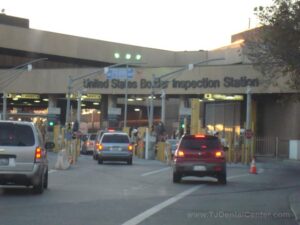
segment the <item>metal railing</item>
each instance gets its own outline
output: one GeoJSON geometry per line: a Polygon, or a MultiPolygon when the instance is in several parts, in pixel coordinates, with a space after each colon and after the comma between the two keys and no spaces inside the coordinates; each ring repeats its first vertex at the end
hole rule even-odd
{"type": "Polygon", "coordinates": [[[288,158],[289,156],[289,139],[282,138],[276,137],[254,137],[254,141],[253,141],[255,153],[255,156],[271,157],[278,158],[288,158]]]}

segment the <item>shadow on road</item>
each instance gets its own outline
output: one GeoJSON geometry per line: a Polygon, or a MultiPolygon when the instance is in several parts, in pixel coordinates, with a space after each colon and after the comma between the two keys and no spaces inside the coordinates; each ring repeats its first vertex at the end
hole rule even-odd
{"type": "Polygon", "coordinates": [[[16,187],[4,187],[6,188],[2,187],[4,188],[0,188],[0,196],[30,196],[34,195],[32,188],[16,187]]]}

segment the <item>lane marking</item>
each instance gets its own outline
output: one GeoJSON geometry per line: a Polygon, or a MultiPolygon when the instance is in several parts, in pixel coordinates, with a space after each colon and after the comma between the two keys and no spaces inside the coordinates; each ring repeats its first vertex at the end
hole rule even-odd
{"type": "Polygon", "coordinates": [[[242,177],[248,176],[252,175],[248,173],[247,174],[243,174],[232,176],[226,178],[228,179],[232,179],[242,177]]]}
{"type": "Polygon", "coordinates": [[[263,168],[259,168],[261,169],[258,169],[257,173],[260,174],[260,173],[264,173],[264,169],[263,168]]]}
{"type": "MultiPolygon", "coordinates": [[[[300,218],[298,218],[298,214],[297,214],[295,209],[294,209],[292,205],[290,205],[290,208],[295,217],[295,220],[298,221],[300,220],[300,218]]],[[[299,224],[300,224],[300,223],[299,222],[299,224]]]]}
{"type": "Polygon", "coordinates": [[[142,177],[155,174],[165,171],[172,169],[170,168],[172,167],[166,167],[168,168],[164,168],[157,170],[153,171],[141,174],[142,177]]]}
{"type": "Polygon", "coordinates": [[[122,224],[123,225],[136,225],[140,223],[146,219],[150,217],[163,209],[173,204],[183,198],[191,194],[196,191],[202,187],[204,187],[204,185],[198,185],[183,192],[151,208],[147,210],[133,218],[122,224]]]}
{"type": "MultiPolygon", "coordinates": [[[[196,186],[191,188],[174,196],[159,204],[143,212],[129,220],[122,224],[123,225],[136,225],[140,223],[153,215],[157,213],[163,209],[175,203],[185,197],[189,195],[203,187],[207,185],[198,185],[196,186]]],[[[232,179],[247,176],[251,175],[249,174],[240,174],[242,175],[238,175],[227,177],[227,179],[232,179]]]]}
{"type": "Polygon", "coordinates": [[[56,172],[57,172],[57,170],[51,169],[47,172],[50,174],[56,172]]]}

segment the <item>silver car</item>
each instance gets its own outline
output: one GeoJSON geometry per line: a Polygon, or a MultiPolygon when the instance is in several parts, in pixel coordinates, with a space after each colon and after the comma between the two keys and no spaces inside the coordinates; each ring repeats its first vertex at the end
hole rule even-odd
{"type": "Polygon", "coordinates": [[[133,147],[133,146],[130,142],[130,140],[128,134],[124,132],[105,132],[101,137],[100,142],[97,146],[97,150],[98,156],[97,154],[98,163],[101,164],[105,161],[126,161],[128,165],[132,165],[133,147]]]}
{"type": "Polygon", "coordinates": [[[53,147],[53,143],[49,143],[45,146],[39,129],[31,122],[10,121],[0,121],[0,185],[13,185],[32,186],[35,193],[41,194],[48,185],[48,164],[46,148],[53,147]]]}

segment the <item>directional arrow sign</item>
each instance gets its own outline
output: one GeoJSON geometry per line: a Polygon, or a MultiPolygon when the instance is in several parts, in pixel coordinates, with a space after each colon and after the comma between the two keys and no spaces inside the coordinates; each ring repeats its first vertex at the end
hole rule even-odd
{"type": "Polygon", "coordinates": [[[107,79],[111,80],[112,79],[132,79],[135,73],[135,72],[134,68],[110,68],[107,70],[105,70],[105,74],[107,78],[107,79]]]}

